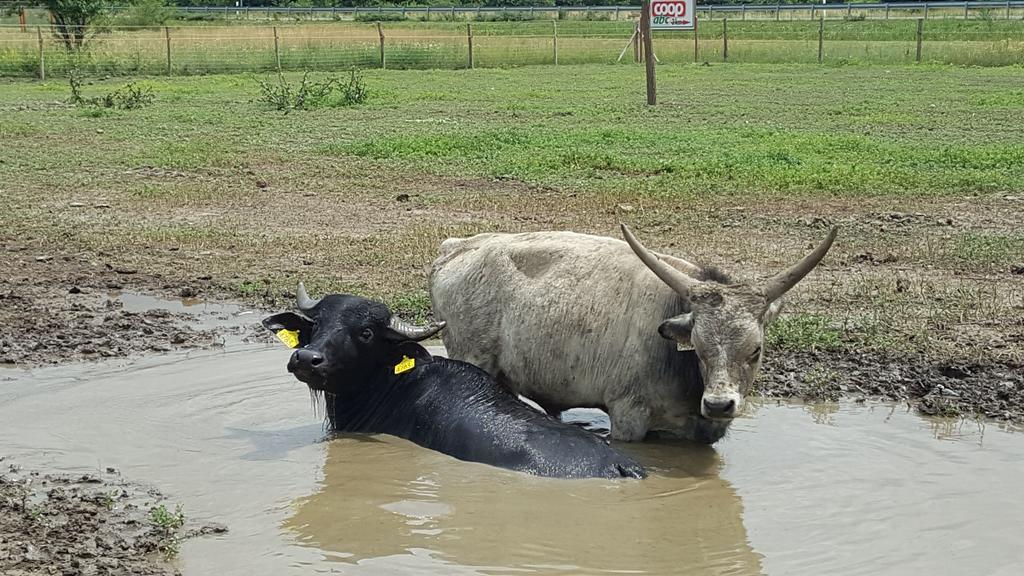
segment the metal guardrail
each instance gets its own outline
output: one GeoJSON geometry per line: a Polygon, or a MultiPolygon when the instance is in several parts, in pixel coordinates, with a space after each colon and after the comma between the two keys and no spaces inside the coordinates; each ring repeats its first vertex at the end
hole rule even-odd
{"type": "MultiPolygon", "coordinates": [[[[269,13],[288,14],[351,15],[376,13],[389,14],[421,14],[425,15],[499,13],[543,13],[574,12],[605,13],[640,12],[640,6],[456,6],[442,7],[438,6],[352,7],[285,7],[263,6],[258,7],[236,6],[178,6],[176,10],[186,13],[269,13]]],[[[698,11],[720,13],[812,11],[819,12],[836,12],[856,10],[914,10],[925,11],[941,9],[960,9],[966,12],[972,9],[1008,9],[1024,7],[1024,0],[976,0],[969,1],[903,2],[881,3],[783,4],[748,4],[716,5],[698,5],[698,11]]]]}

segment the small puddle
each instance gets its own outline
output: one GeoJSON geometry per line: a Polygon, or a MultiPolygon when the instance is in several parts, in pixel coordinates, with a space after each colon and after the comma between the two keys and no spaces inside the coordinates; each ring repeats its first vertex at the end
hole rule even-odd
{"type": "MultiPolygon", "coordinates": [[[[1024,501],[1017,497],[1024,474],[1024,435],[994,424],[924,418],[900,406],[847,403],[824,405],[772,403],[754,407],[714,449],[682,444],[645,443],[623,447],[647,464],[652,475],[646,481],[563,481],[538,478],[455,460],[392,437],[341,437],[327,440],[303,387],[284,371],[289,351],[277,346],[235,345],[221,351],[146,357],[133,362],[65,366],[20,373],[0,387],[0,453],[27,467],[51,471],[94,472],[116,467],[126,479],[157,485],[193,519],[228,524],[228,534],[185,541],[178,564],[184,575],[415,574],[731,574],[740,575],[1019,574],[1024,568],[1024,501]]],[[[597,428],[608,427],[603,413],[573,410],[571,418],[597,428]]]]}
{"type": "Polygon", "coordinates": [[[219,315],[225,317],[235,315],[243,311],[241,306],[229,304],[215,303],[209,303],[197,298],[166,299],[144,294],[129,292],[109,292],[108,297],[122,304],[124,310],[131,312],[144,312],[152,310],[166,310],[170,312],[219,315]]]}
{"type": "Polygon", "coordinates": [[[105,294],[108,300],[118,303],[125,312],[144,313],[154,311],[164,311],[179,315],[189,315],[182,318],[184,323],[196,329],[206,329],[248,327],[259,323],[260,318],[256,311],[236,304],[212,303],[196,298],[167,299],[145,294],[130,292],[115,291],[105,294]]]}

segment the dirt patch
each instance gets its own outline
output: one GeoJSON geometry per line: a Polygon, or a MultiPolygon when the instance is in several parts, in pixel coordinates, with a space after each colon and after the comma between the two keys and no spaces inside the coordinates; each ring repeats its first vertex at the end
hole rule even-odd
{"type": "Polygon", "coordinates": [[[180,540],[187,537],[225,531],[223,526],[211,525],[187,529],[179,510],[165,502],[159,492],[125,482],[112,469],[103,475],[68,475],[27,472],[1,458],[4,472],[0,476],[0,572],[6,576],[67,575],[136,575],[143,576],[180,574],[170,561],[177,552],[180,540]]]}

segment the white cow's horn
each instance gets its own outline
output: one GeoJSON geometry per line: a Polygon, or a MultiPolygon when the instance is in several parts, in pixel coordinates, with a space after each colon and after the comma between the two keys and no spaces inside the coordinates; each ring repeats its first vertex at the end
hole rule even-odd
{"type": "Polygon", "coordinates": [[[625,224],[621,224],[621,229],[626,241],[643,263],[682,298],[688,298],[692,287],[696,285],[699,281],[669,265],[647,249],[639,242],[625,224]]]}
{"type": "Polygon", "coordinates": [[[772,303],[788,291],[820,263],[830,248],[837,235],[838,227],[833,227],[826,238],[809,254],[790,268],[778,274],[767,281],[764,287],[767,302],[772,303]]]}
{"type": "Polygon", "coordinates": [[[439,332],[447,324],[443,321],[436,322],[426,326],[417,326],[406,322],[400,319],[396,316],[392,316],[389,325],[390,329],[399,334],[414,341],[420,341],[428,338],[439,332]]]}

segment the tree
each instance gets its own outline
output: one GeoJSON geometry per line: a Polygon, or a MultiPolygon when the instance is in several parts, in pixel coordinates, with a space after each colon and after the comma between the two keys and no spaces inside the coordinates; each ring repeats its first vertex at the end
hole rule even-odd
{"type": "Polygon", "coordinates": [[[100,18],[106,14],[108,6],[107,0],[44,0],[44,4],[53,15],[55,33],[69,51],[77,50],[82,48],[90,32],[100,18]]]}

